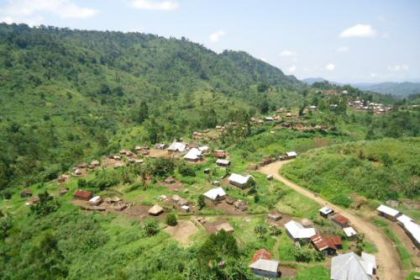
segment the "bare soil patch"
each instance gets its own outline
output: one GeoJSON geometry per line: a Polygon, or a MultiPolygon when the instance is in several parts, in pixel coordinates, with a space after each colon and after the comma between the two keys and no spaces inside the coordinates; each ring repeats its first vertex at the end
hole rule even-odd
{"type": "Polygon", "coordinates": [[[198,229],[193,222],[189,221],[180,220],[177,225],[172,227],[168,226],[164,231],[168,233],[176,240],[183,245],[188,245],[190,242],[190,237],[194,235],[194,234],[198,232],[198,229]]]}

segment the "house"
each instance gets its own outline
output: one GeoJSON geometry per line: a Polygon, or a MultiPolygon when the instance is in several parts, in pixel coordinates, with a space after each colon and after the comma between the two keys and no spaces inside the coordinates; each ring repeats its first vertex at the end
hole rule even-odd
{"type": "Polygon", "coordinates": [[[222,200],[226,197],[226,194],[223,188],[219,187],[218,187],[210,190],[205,193],[204,194],[205,197],[210,200],[214,202],[216,202],[222,200]]]}
{"type": "Polygon", "coordinates": [[[404,230],[413,242],[417,248],[420,248],[420,225],[416,224],[415,221],[408,216],[404,215],[402,215],[397,218],[397,222],[404,230]]]}
{"type": "Polygon", "coordinates": [[[159,143],[155,145],[155,148],[160,150],[164,150],[165,149],[167,145],[163,143],[159,143]]]}
{"type": "Polygon", "coordinates": [[[27,197],[31,197],[32,195],[32,191],[30,189],[27,189],[23,190],[20,194],[21,197],[23,198],[27,197]]]}
{"type": "Polygon", "coordinates": [[[59,195],[62,196],[66,195],[69,191],[69,189],[67,188],[62,188],[61,190],[60,188],[59,195]]]}
{"type": "Polygon", "coordinates": [[[343,228],[346,227],[348,227],[350,223],[349,219],[348,219],[340,214],[337,214],[335,215],[330,219],[334,222],[343,228]]]}
{"type": "Polygon", "coordinates": [[[74,175],[77,176],[81,176],[82,174],[82,169],[78,168],[77,167],[74,171],[74,175]]]}
{"type": "Polygon", "coordinates": [[[340,237],[338,236],[330,236],[326,237],[319,234],[317,234],[311,238],[311,242],[315,248],[319,251],[329,255],[335,255],[337,250],[342,248],[342,241],[340,237]]]}
{"type": "Polygon", "coordinates": [[[216,231],[219,232],[223,230],[224,231],[227,233],[232,233],[234,232],[234,228],[227,222],[223,222],[225,223],[218,224],[216,227],[216,231]]]}
{"type": "Polygon", "coordinates": [[[325,218],[326,218],[330,215],[334,213],[334,210],[326,206],[322,207],[319,211],[320,215],[325,218]]]}
{"type": "Polygon", "coordinates": [[[57,180],[59,183],[63,183],[67,182],[70,178],[70,176],[65,174],[63,174],[59,176],[57,180]]]}
{"type": "Polygon", "coordinates": [[[160,206],[156,204],[157,205],[155,205],[148,210],[149,215],[156,216],[157,216],[164,212],[164,209],[160,206]]]}
{"type": "Polygon", "coordinates": [[[357,234],[356,230],[352,227],[345,227],[344,229],[343,227],[344,234],[345,232],[346,237],[350,239],[357,235],[357,234]]]}
{"type": "Polygon", "coordinates": [[[210,149],[210,147],[206,145],[202,146],[201,145],[198,149],[203,153],[208,153],[210,149]]]}
{"type": "Polygon", "coordinates": [[[227,157],[227,153],[223,150],[217,150],[214,152],[214,156],[219,159],[225,159],[227,157]]]}
{"type": "Polygon", "coordinates": [[[92,168],[95,168],[100,166],[100,162],[97,160],[92,160],[90,164],[91,169],[92,168]]]}
{"type": "Polygon", "coordinates": [[[272,256],[270,252],[264,249],[260,249],[255,253],[252,260],[252,264],[249,266],[255,275],[266,278],[275,278],[279,277],[280,274],[279,269],[280,265],[279,261],[275,260],[272,260],[272,256]]]}
{"type": "Polygon", "coordinates": [[[74,196],[76,199],[89,201],[93,196],[93,193],[89,191],[81,190],[77,190],[74,195],[74,196]]]}
{"type": "Polygon", "coordinates": [[[225,159],[218,159],[217,158],[216,163],[219,166],[226,167],[230,166],[230,162],[231,163],[229,160],[225,159]]]}
{"type": "Polygon", "coordinates": [[[420,249],[420,225],[417,224],[413,221],[409,221],[404,224],[404,230],[413,242],[415,246],[419,249],[420,249]]]}
{"type": "Polygon", "coordinates": [[[247,203],[241,200],[238,200],[233,203],[233,204],[235,208],[240,210],[241,211],[246,211],[248,208],[247,203]]]}
{"type": "Polygon", "coordinates": [[[202,157],[202,153],[199,149],[195,148],[191,148],[184,157],[186,160],[195,162],[201,159],[202,157]]]}
{"type": "Polygon", "coordinates": [[[39,197],[36,196],[31,198],[25,203],[25,205],[30,206],[38,204],[40,201],[39,197]]]}
{"type": "Polygon", "coordinates": [[[316,232],[314,228],[305,228],[304,226],[297,222],[293,220],[292,220],[285,224],[285,227],[289,235],[293,240],[298,241],[305,241],[316,235],[316,232]]]}
{"type": "Polygon", "coordinates": [[[185,143],[179,142],[174,141],[168,148],[168,151],[171,152],[177,152],[182,153],[186,151],[187,147],[187,145],[185,143]]]}
{"type": "Polygon", "coordinates": [[[95,196],[93,197],[89,200],[89,202],[90,204],[95,206],[99,205],[102,201],[102,198],[99,196],[95,196]]]}
{"type": "Polygon", "coordinates": [[[271,212],[267,215],[268,219],[273,221],[277,221],[281,219],[282,219],[282,214],[276,211],[272,211],[274,212],[271,212]]]}
{"type": "Polygon", "coordinates": [[[186,205],[182,205],[180,208],[184,211],[186,212],[190,212],[190,208],[191,210],[190,206],[186,205]]]}
{"type": "Polygon", "coordinates": [[[167,184],[172,184],[176,183],[176,179],[172,177],[168,177],[163,181],[167,184]]]}
{"type": "Polygon", "coordinates": [[[264,117],[264,120],[268,122],[270,122],[274,121],[273,117],[269,116],[265,116],[267,117],[264,117]]]}
{"type": "Polygon", "coordinates": [[[380,205],[377,209],[379,215],[391,220],[395,221],[399,214],[401,213],[397,210],[392,208],[385,205],[380,205]]]}
{"type": "Polygon", "coordinates": [[[232,173],[229,177],[229,183],[242,189],[248,187],[252,181],[252,176],[250,175],[243,176],[243,175],[232,173]]]}
{"type": "Polygon", "coordinates": [[[298,154],[296,153],[298,152],[292,151],[288,152],[286,154],[286,159],[289,159],[296,158],[298,154]]]}
{"type": "Polygon", "coordinates": [[[352,252],[343,254],[333,257],[331,263],[331,280],[372,280],[373,276],[376,272],[376,261],[375,256],[368,254],[363,252],[361,256],[359,256],[352,252]]]}

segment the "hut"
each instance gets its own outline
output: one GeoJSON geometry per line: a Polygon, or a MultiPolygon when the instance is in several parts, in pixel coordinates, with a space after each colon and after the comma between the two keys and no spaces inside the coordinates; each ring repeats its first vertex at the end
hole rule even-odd
{"type": "Polygon", "coordinates": [[[74,195],[75,198],[81,200],[89,201],[93,196],[93,193],[89,191],[83,190],[77,190],[74,195]]]}
{"type": "Polygon", "coordinates": [[[242,189],[246,188],[247,187],[251,184],[252,180],[252,176],[250,175],[245,175],[245,176],[238,174],[232,173],[229,177],[229,183],[242,189]]]}
{"type": "Polygon", "coordinates": [[[322,207],[319,211],[320,215],[325,218],[328,218],[328,216],[333,214],[334,212],[334,210],[326,206],[322,207]]]}
{"type": "Polygon", "coordinates": [[[282,219],[282,214],[276,211],[272,211],[274,212],[271,212],[267,215],[268,219],[273,221],[277,221],[281,219],[282,219]]]}
{"type": "Polygon", "coordinates": [[[349,219],[348,219],[340,214],[337,214],[335,215],[330,219],[334,222],[343,228],[348,227],[350,223],[349,219]]]}
{"type": "Polygon", "coordinates": [[[206,198],[213,202],[217,202],[224,199],[226,197],[226,193],[222,187],[218,187],[210,190],[205,193],[204,194],[205,198],[206,198]]]}
{"type": "Polygon", "coordinates": [[[217,159],[216,162],[217,165],[222,167],[226,167],[230,166],[231,163],[230,160],[224,159],[217,159]]]}
{"type": "Polygon", "coordinates": [[[32,194],[32,190],[28,189],[23,190],[20,194],[20,195],[22,198],[31,197],[33,193],[32,194]]]}
{"type": "Polygon", "coordinates": [[[156,204],[157,205],[155,205],[148,210],[149,215],[156,216],[157,216],[164,212],[164,209],[160,206],[156,204]]]}

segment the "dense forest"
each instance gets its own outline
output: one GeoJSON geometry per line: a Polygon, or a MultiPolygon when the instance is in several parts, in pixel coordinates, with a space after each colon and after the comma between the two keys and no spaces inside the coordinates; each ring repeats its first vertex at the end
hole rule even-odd
{"type": "Polygon", "coordinates": [[[111,142],[117,132],[130,127],[140,126],[145,128],[143,135],[139,135],[138,139],[148,143],[172,139],[201,128],[213,127],[217,124],[255,114],[260,109],[265,112],[281,103],[288,106],[297,105],[301,97],[296,93],[303,85],[293,77],[286,76],[278,69],[252,57],[243,52],[228,51],[218,54],[185,39],[168,39],[153,35],[134,33],[80,31],[47,27],[30,28],[25,25],[1,25],[0,27],[0,109],[1,150],[0,157],[0,189],[23,182],[30,183],[53,178],[79,160],[105,153],[109,150],[118,149],[118,144],[112,146],[111,142]]]}

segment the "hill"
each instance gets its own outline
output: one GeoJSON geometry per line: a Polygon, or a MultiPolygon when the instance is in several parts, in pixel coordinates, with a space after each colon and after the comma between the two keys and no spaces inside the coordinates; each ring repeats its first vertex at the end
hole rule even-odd
{"type": "Polygon", "coordinates": [[[309,85],[313,85],[314,83],[318,83],[327,82],[327,80],[323,78],[317,77],[319,78],[306,78],[301,81],[309,85]]]}
{"type": "Polygon", "coordinates": [[[371,199],[377,199],[381,201],[392,199],[400,199],[409,198],[415,200],[419,198],[418,182],[420,166],[418,155],[420,151],[420,143],[418,138],[386,139],[359,142],[337,145],[322,149],[315,149],[305,154],[294,162],[284,168],[284,172],[291,178],[301,183],[306,187],[321,194],[336,203],[348,206],[353,202],[352,194],[356,193],[371,199]]]}
{"type": "Polygon", "coordinates": [[[120,148],[115,136],[121,131],[136,127],[140,128],[141,134],[136,136],[139,141],[151,143],[180,137],[199,128],[213,127],[218,123],[224,123],[233,119],[235,115],[248,115],[280,106],[290,106],[298,104],[302,97],[296,93],[304,86],[296,78],[284,75],[282,71],[243,52],[228,51],[218,54],[186,39],[168,39],[150,34],[69,30],[42,26],[34,29],[24,25],[12,25],[0,24],[0,84],[1,88],[0,97],[0,188],[24,183],[29,184],[42,180],[52,179],[78,161],[120,148]]]}
{"type": "Polygon", "coordinates": [[[386,82],[384,83],[372,84],[368,83],[364,84],[362,83],[358,83],[352,85],[362,90],[371,91],[380,93],[384,94],[388,94],[402,98],[404,98],[410,95],[419,94],[420,92],[420,83],[406,82],[399,83],[393,82],[386,82]]]}

